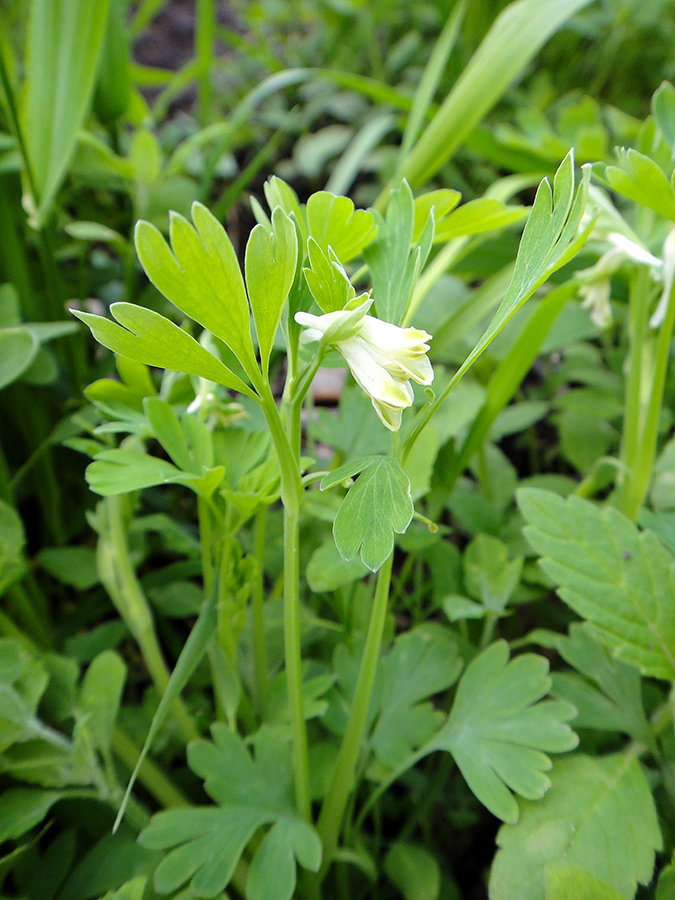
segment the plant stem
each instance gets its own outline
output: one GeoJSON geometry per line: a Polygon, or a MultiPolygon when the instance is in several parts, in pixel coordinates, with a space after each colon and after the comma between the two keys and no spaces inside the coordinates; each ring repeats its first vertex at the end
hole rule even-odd
{"type": "Polygon", "coordinates": [[[260,712],[264,709],[267,693],[269,673],[268,668],[264,616],[264,572],[263,561],[265,545],[268,506],[262,505],[256,515],[254,537],[254,553],[257,564],[257,571],[252,596],[253,645],[258,702],[260,712]]]}
{"type": "Polygon", "coordinates": [[[317,827],[324,849],[323,873],[336,850],[347,801],[354,786],[354,775],[366,727],[378,663],[387,610],[393,559],[393,552],[379,570],[373,606],[350,716],[340,750],[333,781],[322,807],[317,827]]]}

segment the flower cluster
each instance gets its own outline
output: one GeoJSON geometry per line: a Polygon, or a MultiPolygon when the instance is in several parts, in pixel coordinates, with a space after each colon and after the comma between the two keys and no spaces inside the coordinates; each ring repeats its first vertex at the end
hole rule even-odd
{"type": "Polygon", "coordinates": [[[426,386],[432,382],[434,375],[427,353],[431,336],[424,331],[413,328],[402,328],[367,315],[373,300],[368,298],[354,309],[347,309],[318,316],[303,312],[296,313],[295,320],[308,329],[303,334],[303,341],[319,340],[325,348],[332,347],[343,356],[358,384],[369,396],[380,419],[389,430],[395,431],[400,428],[403,409],[412,406],[413,394],[410,379],[426,386]]]}

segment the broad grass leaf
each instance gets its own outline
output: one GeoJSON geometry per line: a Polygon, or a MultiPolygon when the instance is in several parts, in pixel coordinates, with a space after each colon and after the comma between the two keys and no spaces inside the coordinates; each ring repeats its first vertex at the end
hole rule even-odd
{"type": "Polygon", "coordinates": [[[495,858],[490,879],[490,900],[545,900],[545,878],[548,865],[561,863],[578,866],[610,885],[627,900],[633,900],[638,882],[645,885],[652,879],[655,849],[661,849],[661,836],[651,791],[634,753],[628,753],[599,758],[575,755],[557,760],[551,775],[553,785],[544,799],[536,803],[522,802],[519,823],[502,827],[498,835],[499,850],[495,858]]]}
{"type": "Polygon", "coordinates": [[[214,897],[227,886],[242,853],[256,830],[264,824],[275,824],[259,847],[251,863],[246,895],[253,900],[291,900],[295,886],[295,858],[307,868],[317,871],[321,861],[321,845],[313,829],[297,817],[294,811],[292,763],[288,742],[275,731],[265,729],[257,735],[255,759],[250,756],[240,737],[222,723],[212,725],[212,741],[199,741],[190,746],[188,756],[190,768],[205,781],[205,789],[219,806],[178,809],[158,813],[141,835],[140,841],[146,847],[168,851],[155,872],[155,888],[165,894],[189,882],[193,892],[202,897],[214,897]]]}
{"type": "Polygon", "coordinates": [[[373,239],[377,231],[377,226],[372,212],[364,210],[355,210],[353,202],[349,198],[336,195],[328,191],[321,191],[311,195],[307,202],[306,210],[308,231],[327,255],[329,245],[341,262],[345,263],[358,256],[373,239]]]}
{"type": "Polygon", "coordinates": [[[267,376],[270,355],[283,309],[294,281],[297,263],[298,247],[295,227],[289,216],[279,207],[274,207],[271,218],[273,228],[270,232],[261,224],[256,225],[250,235],[246,249],[245,260],[246,282],[260,348],[262,371],[267,376]]]}
{"type": "Polygon", "coordinates": [[[394,541],[394,532],[401,534],[406,531],[414,512],[409,480],[397,460],[378,456],[364,469],[343,500],[334,523],[333,532],[337,549],[345,560],[350,560],[360,551],[361,560],[372,571],[377,571],[393,551],[394,541]]]}
{"type": "Polygon", "coordinates": [[[613,190],[634,201],[653,210],[671,221],[675,221],[675,192],[665,174],[656,162],[635,150],[622,148],[619,152],[619,166],[607,166],[604,175],[613,190]]]}
{"type": "Polygon", "coordinates": [[[542,558],[540,565],[558,586],[558,593],[577,613],[587,619],[590,633],[612,650],[617,658],[636,666],[646,675],[671,680],[675,679],[675,610],[672,599],[675,594],[675,562],[652,532],[640,532],[633,523],[616,510],[609,508],[603,510],[590,502],[574,496],[566,500],[550,492],[524,487],[518,493],[518,502],[528,525],[524,534],[542,558]]]}
{"type": "MultiPolygon", "coordinates": [[[[453,154],[486,113],[494,104],[547,40],[568,18],[588,4],[591,0],[518,0],[502,11],[434,117],[409,153],[402,173],[414,187],[427,183],[453,154]]],[[[378,209],[386,193],[378,201],[378,209]]]]}
{"type": "Polygon", "coordinates": [[[21,123],[37,194],[38,218],[43,221],[47,216],[68,168],[93,92],[108,13],[108,0],[33,0],[30,4],[25,81],[20,113],[21,123]]]}
{"type": "Polygon", "coordinates": [[[192,337],[169,320],[152,310],[132,304],[119,302],[111,305],[111,312],[120,324],[93,314],[77,311],[72,312],[89,327],[96,340],[112,351],[137,362],[199,376],[250,396],[255,396],[250,388],[192,337]]]}
{"type": "Polygon", "coordinates": [[[540,799],[552,784],[545,772],[552,766],[546,752],[564,752],[574,748],[579,741],[566,722],[574,717],[574,708],[566,702],[542,700],[551,688],[547,660],[535,654],[524,654],[509,662],[508,643],[499,640],[486,649],[469,665],[460,682],[452,709],[446,723],[426,747],[429,751],[442,749],[451,753],[474,794],[498,818],[513,823],[518,820],[518,807],[511,790],[529,799],[540,799]]]}
{"type": "Polygon", "coordinates": [[[251,337],[249,307],[243,278],[233,246],[222,225],[205,206],[196,201],[192,206],[193,227],[183,216],[172,214],[170,228],[171,250],[158,228],[142,220],[136,224],[135,241],[139,259],[152,283],[180,310],[222,340],[238,358],[248,375],[254,378],[257,370],[251,337]]]}

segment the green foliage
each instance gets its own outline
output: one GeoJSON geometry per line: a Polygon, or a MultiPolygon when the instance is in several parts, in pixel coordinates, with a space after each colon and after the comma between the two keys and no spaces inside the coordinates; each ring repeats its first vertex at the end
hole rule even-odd
{"type": "Polygon", "coordinates": [[[508,645],[501,640],[488,648],[470,664],[461,680],[449,718],[437,734],[424,748],[428,751],[442,749],[451,752],[472,791],[491,812],[504,821],[513,823],[518,820],[518,806],[511,790],[531,800],[542,798],[552,781],[544,773],[552,766],[546,752],[564,752],[575,747],[579,740],[566,723],[574,717],[574,708],[566,702],[542,700],[550,688],[547,660],[529,653],[509,662],[508,645]]]}
{"type": "Polygon", "coordinates": [[[316,871],[321,863],[321,846],[313,830],[294,815],[292,798],[292,772],[287,742],[274,731],[263,730],[257,738],[255,759],[251,758],[240,739],[222,724],[212,726],[213,743],[202,741],[192,745],[189,751],[190,766],[204,781],[206,790],[219,807],[201,807],[158,813],[140,838],[145,847],[170,851],[155,872],[155,887],[162,893],[169,893],[189,881],[193,890],[203,897],[214,897],[228,885],[242,852],[255,831],[262,825],[273,823],[256,852],[249,871],[246,895],[251,900],[291,900],[296,880],[294,857],[304,867],[316,871]]]}
{"type": "Polygon", "coordinates": [[[590,633],[612,649],[617,658],[638,667],[643,673],[666,679],[675,678],[675,620],[670,600],[675,584],[675,571],[671,556],[652,533],[639,531],[629,520],[612,508],[603,510],[575,496],[565,500],[548,492],[523,488],[519,493],[519,504],[529,525],[525,532],[533,547],[543,556],[541,566],[560,588],[559,593],[568,604],[587,619],[590,633]]]}
{"type": "MultiPolygon", "coordinates": [[[[339,480],[343,480],[360,471],[360,475],[349,491],[341,505],[334,522],[333,532],[337,549],[345,560],[351,560],[360,550],[360,558],[371,571],[377,571],[393,551],[395,533],[403,534],[410,523],[414,512],[409,481],[397,460],[384,457],[373,457],[342,468],[339,480]]],[[[335,473],[322,481],[322,489],[330,487],[337,477],[335,473]]]]}
{"type": "Polygon", "coordinates": [[[523,802],[518,824],[503,826],[498,835],[499,848],[490,878],[490,900],[510,900],[517,897],[529,900],[541,900],[564,878],[568,883],[584,884],[578,869],[585,870],[625,898],[633,898],[638,883],[647,884],[652,878],[655,851],[661,848],[661,838],[652,796],[638,762],[632,754],[618,754],[613,756],[592,758],[580,754],[557,760],[552,773],[553,786],[540,803],[523,802]],[[572,872],[560,873],[556,869],[571,867],[572,872]]]}

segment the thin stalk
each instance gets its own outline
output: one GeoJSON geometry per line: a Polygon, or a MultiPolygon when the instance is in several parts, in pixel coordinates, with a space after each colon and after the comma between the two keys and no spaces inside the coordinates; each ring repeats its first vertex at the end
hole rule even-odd
{"type": "Polygon", "coordinates": [[[212,104],[213,92],[211,80],[212,70],[215,58],[215,7],[214,0],[197,0],[195,38],[195,53],[198,69],[198,102],[197,117],[202,128],[207,125],[212,104]]]}
{"type": "MultiPolygon", "coordinates": [[[[98,551],[99,572],[101,580],[141,649],[149,673],[160,695],[164,694],[169,682],[169,673],[158,642],[148,602],[137,579],[128,549],[122,504],[123,498],[119,496],[112,496],[103,501],[107,516],[107,534],[101,535],[98,551]]],[[[171,707],[185,742],[199,737],[199,732],[182,701],[178,698],[171,707]]]]}
{"type": "MultiPolygon", "coordinates": [[[[173,808],[189,806],[189,802],[184,795],[166,776],[156,764],[146,757],[138,772],[137,779],[164,808],[173,808]]],[[[124,731],[117,727],[113,732],[111,746],[113,751],[117,757],[129,771],[133,771],[140,755],[140,751],[124,731]]]]}
{"type": "Polygon", "coordinates": [[[264,612],[264,568],[263,564],[266,534],[267,515],[268,509],[267,505],[262,505],[256,514],[254,534],[254,554],[257,565],[256,576],[252,594],[252,609],[253,645],[258,704],[261,711],[265,708],[269,676],[265,635],[264,612]]]}
{"type": "Polygon", "coordinates": [[[322,869],[324,873],[336,849],[346,806],[354,785],[354,777],[365,730],[379,658],[387,610],[392,571],[393,552],[379,570],[373,606],[350,716],[339,753],[336,769],[331,786],[322,806],[317,826],[324,850],[324,863],[322,869]]]}
{"type": "Polygon", "coordinates": [[[641,384],[640,397],[641,431],[638,443],[634,453],[632,466],[627,470],[627,477],[622,487],[620,510],[632,520],[636,519],[650,485],[655,457],[658,433],[658,423],[662,404],[671,343],[675,321],[675,283],[671,291],[665,317],[661,325],[656,342],[656,346],[649,369],[645,373],[649,376],[649,382],[641,384]]]}
{"type": "Polygon", "coordinates": [[[647,339],[649,331],[649,281],[647,268],[640,266],[631,278],[629,300],[629,336],[628,377],[626,388],[624,422],[621,443],[620,459],[623,465],[623,478],[619,491],[619,509],[630,517],[635,504],[635,480],[638,475],[636,467],[643,432],[645,407],[648,400],[645,396],[645,366],[649,361],[647,354],[647,339]]]}

